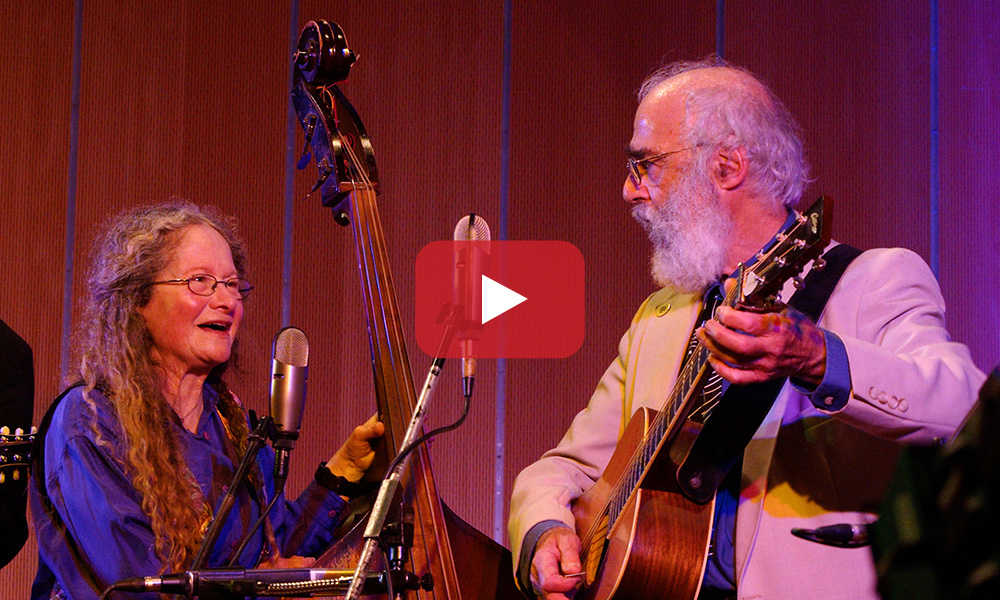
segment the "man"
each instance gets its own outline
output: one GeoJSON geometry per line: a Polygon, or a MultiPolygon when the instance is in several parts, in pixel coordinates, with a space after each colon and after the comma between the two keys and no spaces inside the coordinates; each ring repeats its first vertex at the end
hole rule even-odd
{"type": "MultiPolygon", "coordinates": [[[[580,544],[570,506],[601,475],[630,416],[642,406],[659,410],[670,393],[693,332],[710,352],[709,363],[728,385],[784,380],[775,402],[717,494],[711,553],[701,574],[700,598],[845,599],[878,598],[870,550],[832,547],[792,536],[791,529],[870,522],[892,469],[898,444],[940,444],[958,429],[984,379],[964,346],[951,342],[944,326],[944,303],[932,273],[916,254],[899,248],[865,251],[847,268],[816,325],[793,310],[764,313],[724,307],[695,329],[707,290],[753,257],[788,222],[790,209],[802,208],[807,169],[796,124],[778,98],[752,75],[716,59],[666,66],[649,77],[640,90],[623,196],[653,242],[652,275],[662,287],[641,306],[587,407],[578,414],[560,444],[521,472],[514,485],[509,526],[519,584],[544,598],[562,599],[581,583],[580,544]]],[[[664,590],[650,589],[647,597],[666,597],[664,590]]],[[[781,295],[786,302],[794,290],[790,282],[781,295]]],[[[656,542],[669,549],[671,538],[656,542]]]]}
{"type": "MultiPolygon", "coordinates": [[[[33,409],[34,379],[32,351],[26,342],[0,319],[0,428],[6,427],[12,437],[20,428],[25,432],[30,431],[33,409]]],[[[0,568],[14,558],[27,539],[28,531],[26,519],[26,489],[28,477],[23,467],[14,467],[13,458],[15,454],[24,458],[31,452],[23,446],[0,448],[0,455],[6,455],[10,449],[10,456],[5,460],[0,460],[0,514],[0,568]]]]}

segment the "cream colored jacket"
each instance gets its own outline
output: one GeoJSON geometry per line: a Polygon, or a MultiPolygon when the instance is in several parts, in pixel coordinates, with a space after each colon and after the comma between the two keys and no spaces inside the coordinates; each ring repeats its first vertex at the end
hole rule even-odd
{"type": "MultiPolygon", "coordinates": [[[[789,530],[841,523],[865,523],[874,520],[896,461],[898,444],[941,444],[957,431],[972,406],[985,376],[973,363],[966,347],[950,340],[945,328],[943,299],[933,274],[917,254],[900,248],[865,251],[844,273],[818,324],[840,337],[848,355],[852,392],[846,407],[834,414],[816,409],[809,398],[787,382],[745,452],[735,542],[738,597],[745,600],[843,600],[878,599],[871,550],[834,548],[794,537],[789,530]]],[[[646,299],[621,341],[618,356],[605,373],[586,408],[578,414],[559,445],[519,473],[512,492],[509,527],[516,572],[523,537],[533,525],[552,518],[574,526],[570,504],[593,484],[605,467],[630,416],[642,406],[658,409],[669,395],[700,306],[700,298],[662,290],[646,299]]],[[[782,295],[787,300],[793,291],[789,284],[782,295]]]]}

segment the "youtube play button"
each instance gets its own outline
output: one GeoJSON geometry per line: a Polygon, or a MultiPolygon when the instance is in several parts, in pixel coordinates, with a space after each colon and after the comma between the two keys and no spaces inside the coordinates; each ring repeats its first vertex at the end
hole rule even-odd
{"type": "Polygon", "coordinates": [[[472,340],[473,355],[477,358],[561,358],[574,354],[582,345],[584,333],[584,262],[581,252],[570,243],[561,241],[441,241],[427,244],[417,256],[415,271],[416,276],[415,329],[419,347],[430,356],[438,356],[447,323],[453,324],[456,335],[443,354],[444,358],[462,358],[459,339],[472,340]]]}

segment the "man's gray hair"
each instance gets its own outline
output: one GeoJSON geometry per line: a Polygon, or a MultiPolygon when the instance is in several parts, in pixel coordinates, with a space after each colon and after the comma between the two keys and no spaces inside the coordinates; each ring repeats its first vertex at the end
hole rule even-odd
{"type": "Polygon", "coordinates": [[[686,115],[683,134],[694,149],[696,162],[707,174],[714,148],[745,148],[749,159],[749,172],[746,183],[754,193],[790,208],[800,208],[802,194],[809,181],[809,166],[805,158],[800,128],[787,108],[768,87],[748,71],[730,64],[714,55],[701,60],[677,62],[660,67],[646,78],[638,92],[640,102],[658,85],[683,73],[706,68],[723,68],[737,76],[719,84],[694,85],[688,88],[685,103],[686,115]]]}

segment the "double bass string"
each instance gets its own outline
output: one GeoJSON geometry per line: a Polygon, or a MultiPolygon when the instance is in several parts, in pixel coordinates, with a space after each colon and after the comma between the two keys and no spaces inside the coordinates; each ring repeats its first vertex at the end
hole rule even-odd
{"type": "MultiPolygon", "coordinates": [[[[352,211],[355,217],[357,243],[360,255],[369,314],[369,324],[374,330],[371,334],[388,343],[374,343],[372,351],[377,353],[378,378],[386,387],[391,386],[393,390],[385,390],[389,397],[407,400],[399,403],[400,417],[408,418],[412,408],[409,396],[412,395],[412,384],[404,374],[396,370],[395,366],[406,360],[405,356],[394,356],[394,349],[402,343],[403,337],[398,328],[398,317],[395,297],[387,255],[384,234],[381,228],[377,205],[374,201],[374,187],[350,141],[340,134],[341,146],[348,158],[347,165],[354,189],[351,199],[352,211]],[[372,318],[380,313],[382,319],[372,318]],[[391,373],[391,382],[385,377],[391,373]]],[[[398,432],[401,424],[394,423],[391,431],[398,432]]],[[[398,453],[397,440],[393,439],[394,451],[398,453]]]]}
{"type": "MultiPolygon", "coordinates": [[[[338,224],[350,224],[355,241],[369,339],[376,397],[386,433],[377,450],[378,465],[370,471],[370,479],[378,476],[388,455],[399,455],[406,424],[417,406],[417,390],[413,385],[402,326],[394,296],[389,263],[375,199],[378,183],[371,148],[361,120],[335,83],[345,80],[355,57],[347,47],[341,27],[324,21],[311,21],[304,27],[295,56],[295,86],[292,92],[295,107],[308,139],[316,151],[319,179],[313,191],[323,188],[323,205],[334,210],[338,224]],[[315,131],[325,134],[317,137],[311,134],[315,131]]],[[[423,600],[440,599],[461,600],[463,586],[469,595],[493,597],[489,589],[496,586],[497,599],[519,596],[508,573],[501,573],[504,560],[509,563],[509,554],[499,545],[473,530],[440,502],[432,475],[429,452],[422,446],[416,449],[399,482],[406,512],[399,515],[407,519],[413,514],[413,544],[407,563],[417,575],[433,577],[433,590],[416,590],[415,595],[423,600]]],[[[358,559],[357,535],[342,537],[318,559],[326,564],[347,564],[358,559]]]]}
{"type": "MultiPolygon", "coordinates": [[[[347,167],[354,189],[350,199],[355,222],[355,232],[369,321],[376,385],[389,414],[386,433],[393,446],[392,451],[398,453],[397,440],[412,412],[415,399],[395,297],[386,249],[384,233],[381,228],[377,204],[374,200],[374,187],[360,159],[346,136],[338,130],[341,146],[347,159],[347,167]]],[[[447,531],[428,522],[439,522],[432,503],[437,503],[437,493],[432,479],[423,476],[431,468],[421,447],[415,451],[415,460],[404,473],[400,483],[416,514],[414,534],[413,561],[420,557],[431,570],[443,560],[441,545],[448,544],[447,531]],[[412,488],[406,482],[419,479],[424,485],[412,488]],[[432,509],[425,515],[425,505],[432,509]],[[427,528],[436,531],[432,536],[427,528]],[[413,498],[415,492],[420,499],[413,498]]],[[[441,593],[446,597],[459,594],[451,568],[441,577],[434,577],[441,586],[425,593],[437,598],[441,593]]]]}

